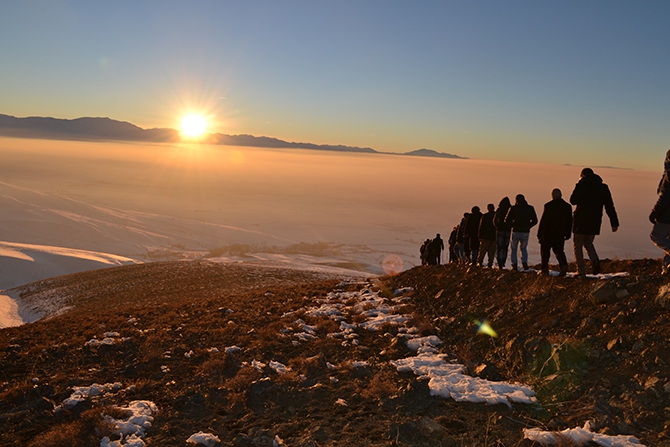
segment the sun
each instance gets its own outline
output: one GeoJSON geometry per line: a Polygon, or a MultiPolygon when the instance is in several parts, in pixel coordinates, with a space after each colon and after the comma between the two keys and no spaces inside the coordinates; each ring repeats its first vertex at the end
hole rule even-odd
{"type": "Polygon", "coordinates": [[[205,116],[193,114],[188,115],[184,116],[181,122],[181,133],[185,136],[191,138],[197,138],[203,135],[207,127],[207,119],[205,116]]]}

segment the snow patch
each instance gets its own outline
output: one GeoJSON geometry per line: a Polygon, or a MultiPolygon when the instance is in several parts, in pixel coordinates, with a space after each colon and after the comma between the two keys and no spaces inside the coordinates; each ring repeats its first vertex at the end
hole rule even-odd
{"type": "Polygon", "coordinates": [[[188,438],[186,442],[195,444],[199,444],[203,445],[207,447],[214,447],[218,443],[220,443],[220,439],[216,436],[212,434],[200,431],[192,435],[188,438]]]}
{"type": "Polygon", "coordinates": [[[149,401],[140,400],[130,402],[129,407],[118,408],[128,414],[127,419],[115,419],[105,414],[104,420],[113,427],[113,435],[119,437],[119,440],[111,441],[110,437],[105,437],[101,440],[100,447],[144,447],[145,430],[151,426],[154,420],[154,416],[158,411],[157,407],[153,402],[149,401]]]}
{"type": "Polygon", "coordinates": [[[613,436],[595,433],[591,429],[591,424],[588,420],[582,428],[567,429],[559,432],[551,432],[538,429],[523,429],[524,437],[533,441],[538,442],[543,445],[555,445],[560,443],[567,439],[577,446],[585,446],[591,443],[595,443],[604,447],[644,447],[636,437],[624,435],[613,436]]]}

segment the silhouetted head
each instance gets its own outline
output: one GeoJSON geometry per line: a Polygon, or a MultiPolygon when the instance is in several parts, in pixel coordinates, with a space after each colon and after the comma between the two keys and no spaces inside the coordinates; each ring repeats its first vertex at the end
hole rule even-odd
{"type": "Polygon", "coordinates": [[[580,178],[583,178],[594,174],[594,171],[590,168],[583,168],[580,174],[580,178]]]}
{"type": "Polygon", "coordinates": [[[439,232],[438,234],[437,232],[436,238],[440,238],[441,237],[439,232]]]}
{"type": "Polygon", "coordinates": [[[477,206],[473,206],[471,210],[472,213],[475,213],[480,211],[480,208],[477,206]]]}
{"type": "Polygon", "coordinates": [[[511,206],[511,202],[509,198],[509,197],[506,196],[502,198],[499,204],[499,207],[507,207],[511,206]]]}
{"type": "Polygon", "coordinates": [[[463,216],[466,217],[468,217],[470,214],[471,213],[465,212],[463,216]]]}
{"type": "Polygon", "coordinates": [[[516,204],[519,204],[526,203],[526,200],[524,195],[522,194],[518,194],[516,197],[516,204]]]}
{"type": "Polygon", "coordinates": [[[491,212],[495,211],[495,205],[493,204],[489,204],[487,205],[487,209],[490,213],[491,212]]]}
{"type": "Polygon", "coordinates": [[[553,199],[558,199],[562,197],[562,193],[560,189],[556,188],[552,190],[551,195],[553,199]]]}

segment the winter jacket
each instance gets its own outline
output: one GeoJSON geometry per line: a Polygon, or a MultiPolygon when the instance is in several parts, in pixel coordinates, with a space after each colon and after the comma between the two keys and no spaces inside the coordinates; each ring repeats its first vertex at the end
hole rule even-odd
{"type": "Polygon", "coordinates": [[[480,222],[483,215],[479,210],[474,210],[476,211],[471,212],[467,219],[465,231],[465,236],[471,239],[479,239],[478,235],[480,222]]]}
{"type": "Polygon", "coordinates": [[[453,246],[458,243],[458,238],[459,226],[456,226],[452,231],[450,234],[448,241],[449,246],[453,246]]]}
{"type": "Polygon", "coordinates": [[[458,231],[458,236],[457,240],[461,245],[464,241],[466,236],[466,226],[469,214],[470,213],[465,213],[464,217],[461,220],[458,226],[459,230],[458,231]]]}
{"type": "Polygon", "coordinates": [[[650,220],[654,223],[659,223],[670,224],[670,151],[667,152],[665,163],[665,170],[658,187],[657,192],[659,196],[657,201],[652,210],[650,216],[650,220]]]}
{"type": "Polygon", "coordinates": [[[539,223],[537,236],[541,243],[551,243],[569,239],[571,235],[572,225],[572,206],[560,197],[545,204],[543,213],[539,223]]]}
{"type": "Polygon", "coordinates": [[[619,222],[610,191],[607,185],[603,183],[602,178],[596,174],[589,174],[580,179],[570,197],[570,203],[576,206],[573,217],[573,233],[577,234],[592,235],[596,235],[600,234],[602,220],[603,206],[609,218],[612,227],[619,227],[619,222]]]}
{"type": "Polygon", "coordinates": [[[496,241],[496,228],[494,225],[494,221],[495,211],[489,211],[483,215],[480,222],[478,235],[480,240],[496,241]]]}
{"type": "Polygon", "coordinates": [[[501,200],[498,208],[495,213],[494,220],[494,224],[498,232],[505,232],[509,233],[511,231],[511,227],[505,223],[505,219],[511,207],[510,199],[506,197],[501,200]]]}
{"type": "Polygon", "coordinates": [[[505,219],[505,223],[508,224],[513,232],[524,233],[530,233],[530,228],[538,223],[537,216],[534,207],[529,205],[525,200],[512,206],[509,211],[505,219]]]}

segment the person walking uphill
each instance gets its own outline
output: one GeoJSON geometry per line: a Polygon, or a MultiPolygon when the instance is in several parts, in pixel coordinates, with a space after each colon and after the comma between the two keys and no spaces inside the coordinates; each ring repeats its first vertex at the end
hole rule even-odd
{"type": "Polygon", "coordinates": [[[467,218],[465,233],[465,236],[469,242],[469,246],[471,254],[471,263],[476,264],[477,262],[480,242],[479,241],[479,228],[481,219],[483,215],[478,206],[472,206],[471,212],[467,218]]]}
{"type": "Polygon", "coordinates": [[[601,272],[600,260],[593,244],[596,235],[599,235],[602,222],[603,207],[609,218],[612,232],[616,232],[619,226],[619,222],[609,187],[603,181],[591,168],[585,168],[581,171],[580,178],[570,197],[570,203],[576,206],[573,216],[573,243],[575,258],[579,275],[583,277],[586,273],[583,250],[585,248],[591,262],[593,274],[597,274],[601,272]]]}
{"type": "Polygon", "coordinates": [[[496,248],[496,229],[494,225],[495,207],[493,204],[487,204],[487,212],[482,216],[479,227],[479,236],[480,246],[479,253],[476,264],[483,265],[484,257],[488,254],[488,266],[490,269],[493,265],[496,248]]]}
{"type": "Polygon", "coordinates": [[[512,241],[511,245],[512,249],[511,255],[512,269],[516,271],[518,268],[517,257],[518,251],[520,248],[522,265],[524,270],[528,270],[528,256],[527,249],[530,233],[530,229],[538,223],[537,216],[534,207],[528,204],[523,194],[518,194],[514,205],[510,209],[505,219],[505,223],[509,225],[512,231],[512,241]]]}
{"type": "Polygon", "coordinates": [[[560,189],[555,189],[551,191],[552,200],[544,205],[543,213],[539,223],[537,236],[538,235],[541,250],[541,273],[545,274],[549,274],[549,267],[550,251],[553,250],[559,264],[560,270],[559,276],[565,276],[567,272],[568,266],[567,259],[564,250],[564,241],[571,238],[572,222],[572,206],[562,199],[562,193],[560,189]]]}
{"type": "Polygon", "coordinates": [[[441,255],[444,248],[444,243],[439,233],[437,233],[436,237],[430,242],[428,247],[429,259],[429,265],[441,265],[441,255]]]}
{"type": "Polygon", "coordinates": [[[664,166],[664,173],[662,177],[657,190],[658,198],[650,214],[649,219],[654,225],[650,237],[653,243],[664,251],[665,254],[662,260],[662,274],[667,276],[670,272],[670,149],[666,155],[664,166]]]}
{"type": "Polygon", "coordinates": [[[509,225],[505,223],[505,219],[511,207],[511,203],[509,197],[504,197],[500,202],[494,216],[494,223],[497,232],[496,234],[497,238],[496,240],[497,258],[499,269],[504,269],[506,262],[510,241],[511,233],[511,229],[509,225]]]}

